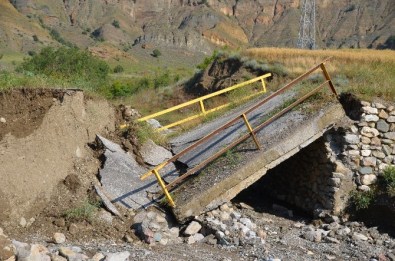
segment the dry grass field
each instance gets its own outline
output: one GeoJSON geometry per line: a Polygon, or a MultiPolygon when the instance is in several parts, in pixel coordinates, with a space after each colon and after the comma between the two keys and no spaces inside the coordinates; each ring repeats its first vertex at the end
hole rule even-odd
{"type": "Polygon", "coordinates": [[[391,101],[395,99],[395,51],[389,50],[346,49],[330,50],[307,50],[279,48],[254,48],[243,51],[243,55],[261,62],[268,63],[278,63],[284,66],[288,72],[290,77],[295,77],[308,69],[314,65],[319,63],[329,57],[332,59],[326,63],[329,72],[337,87],[342,91],[351,91],[361,98],[371,100],[376,97],[391,101]]]}

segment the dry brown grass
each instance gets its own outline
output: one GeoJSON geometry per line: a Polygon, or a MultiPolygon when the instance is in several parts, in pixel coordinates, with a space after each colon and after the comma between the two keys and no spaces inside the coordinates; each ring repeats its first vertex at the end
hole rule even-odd
{"type": "Polygon", "coordinates": [[[395,99],[395,51],[389,50],[346,49],[332,50],[307,50],[279,48],[253,48],[243,52],[244,55],[265,63],[279,63],[286,67],[291,77],[295,77],[315,65],[329,57],[332,57],[330,61],[326,63],[326,67],[340,90],[341,91],[351,91],[366,100],[371,100],[376,97],[379,97],[391,101],[395,99]]]}

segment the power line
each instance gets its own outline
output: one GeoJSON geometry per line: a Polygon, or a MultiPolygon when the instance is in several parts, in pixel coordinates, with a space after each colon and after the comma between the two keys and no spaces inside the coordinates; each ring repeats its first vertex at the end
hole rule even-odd
{"type": "Polygon", "coordinates": [[[297,44],[297,47],[303,49],[315,49],[316,47],[315,36],[315,28],[316,8],[316,4],[315,0],[303,0],[302,11],[302,15],[300,21],[300,26],[297,44]]]}

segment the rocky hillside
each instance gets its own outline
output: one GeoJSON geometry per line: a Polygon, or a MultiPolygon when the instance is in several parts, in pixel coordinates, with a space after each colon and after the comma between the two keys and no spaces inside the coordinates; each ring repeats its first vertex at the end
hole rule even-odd
{"type": "MultiPolygon", "coordinates": [[[[90,0],[57,0],[53,1],[47,0],[34,1],[30,0],[0,0],[0,35],[6,35],[0,39],[0,48],[26,52],[50,41],[75,44],[82,47],[109,43],[127,52],[134,46],[155,46],[184,48],[190,51],[209,52],[216,46],[240,47],[245,46],[295,46],[298,34],[302,0],[278,0],[274,1],[264,0],[225,0],[221,1],[211,0],[100,0],[96,1],[90,0]]],[[[382,48],[395,29],[395,8],[391,0],[360,0],[335,1],[323,0],[317,2],[317,45],[322,48],[357,47],[366,48],[382,48]]]]}

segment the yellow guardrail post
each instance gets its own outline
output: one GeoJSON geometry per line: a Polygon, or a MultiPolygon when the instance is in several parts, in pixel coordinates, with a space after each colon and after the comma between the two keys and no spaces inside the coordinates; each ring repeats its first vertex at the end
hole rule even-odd
{"type": "Polygon", "coordinates": [[[245,114],[243,112],[242,117],[250,133],[254,140],[255,144],[256,144],[258,149],[259,149],[260,151],[261,147],[253,130],[245,114]]]}
{"type": "Polygon", "coordinates": [[[264,79],[265,78],[261,78],[262,85],[263,89],[263,92],[266,92],[266,85],[264,79]]]}
{"type": "Polygon", "coordinates": [[[201,100],[199,101],[200,107],[200,108],[203,114],[206,114],[206,112],[203,102],[203,100],[201,100]]]}
{"type": "Polygon", "coordinates": [[[160,175],[159,176],[159,172],[155,169],[153,171],[158,181],[158,182],[160,185],[168,201],[170,206],[173,207],[175,207],[175,204],[167,189],[166,190],[166,186],[163,181],[160,175]]]}
{"type": "Polygon", "coordinates": [[[325,63],[321,63],[320,66],[321,69],[323,73],[326,80],[327,80],[332,92],[333,92],[333,93],[338,99],[338,95],[334,86],[324,64],[325,63]]]}

